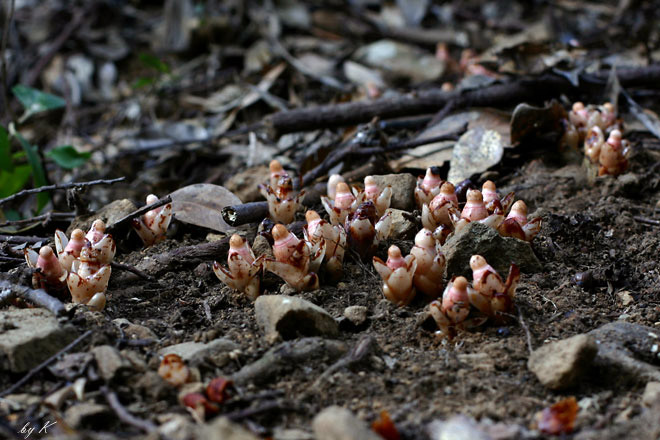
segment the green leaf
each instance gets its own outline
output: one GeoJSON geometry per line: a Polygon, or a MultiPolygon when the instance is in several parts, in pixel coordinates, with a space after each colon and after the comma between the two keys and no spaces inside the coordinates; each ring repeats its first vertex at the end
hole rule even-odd
{"type": "Polygon", "coordinates": [[[23,165],[15,166],[12,172],[0,171],[0,198],[8,197],[23,189],[26,185],[32,171],[30,165],[23,165]]]}
{"type": "Polygon", "coordinates": [[[16,97],[21,103],[25,109],[25,115],[21,118],[26,120],[28,116],[45,111],[60,108],[66,106],[66,101],[60,97],[21,85],[18,85],[12,88],[12,91],[16,97]]]}
{"type": "Polygon", "coordinates": [[[145,65],[161,73],[169,73],[170,70],[168,65],[156,56],[149,54],[143,53],[139,55],[140,61],[145,65]]]}
{"type": "Polygon", "coordinates": [[[0,169],[8,172],[12,172],[14,168],[13,162],[11,158],[10,145],[8,133],[4,127],[0,126],[0,169]]]}
{"type": "Polygon", "coordinates": [[[135,89],[139,89],[151,85],[156,81],[155,78],[149,77],[141,77],[136,80],[131,86],[135,89]]]}
{"type": "MultiPolygon", "coordinates": [[[[36,188],[47,185],[45,172],[36,147],[30,144],[20,133],[16,133],[16,136],[21,144],[26,154],[27,159],[32,171],[34,186],[36,188]]],[[[51,198],[47,192],[37,193],[37,213],[39,213],[51,198]]]]}
{"type": "Polygon", "coordinates": [[[91,152],[78,152],[72,145],[68,145],[64,146],[59,146],[54,148],[47,153],[46,156],[52,159],[61,167],[67,169],[72,169],[83,165],[91,156],[91,152]]]}

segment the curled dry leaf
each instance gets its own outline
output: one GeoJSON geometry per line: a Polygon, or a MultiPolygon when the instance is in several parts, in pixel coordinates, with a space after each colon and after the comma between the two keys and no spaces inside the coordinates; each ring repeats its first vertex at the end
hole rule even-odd
{"type": "Polygon", "coordinates": [[[575,422],[579,408],[576,399],[572,396],[544,409],[536,415],[536,420],[538,428],[542,433],[553,435],[568,434],[573,431],[575,422]]]}
{"type": "Polygon", "coordinates": [[[461,136],[454,148],[447,180],[456,184],[476,173],[480,173],[497,164],[501,159],[503,155],[504,141],[502,137],[498,132],[477,127],[469,130],[461,136]]]}
{"type": "Polygon", "coordinates": [[[221,213],[222,208],[232,205],[241,204],[241,200],[231,192],[222,186],[210,184],[194,184],[182,188],[171,193],[172,203],[172,210],[177,220],[187,223],[221,232],[225,232],[231,228],[223,219],[221,213]]]}

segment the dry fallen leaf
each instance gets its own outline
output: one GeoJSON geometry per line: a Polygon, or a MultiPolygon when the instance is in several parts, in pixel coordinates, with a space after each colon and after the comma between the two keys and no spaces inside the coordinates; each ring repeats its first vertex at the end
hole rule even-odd
{"type": "Polygon", "coordinates": [[[502,157],[504,146],[502,136],[495,131],[478,127],[467,131],[462,135],[454,147],[448,175],[448,180],[456,185],[474,174],[483,172],[492,166],[498,164],[502,157]]]}
{"type": "Polygon", "coordinates": [[[223,207],[242,203],[240,199],[230,191],[223,187],[218,185],[208,184],[193,184],[185,187],[171,193],[173,210],[176,219],[182,222],[187,223],[221,232],[225,232],[230,229],[230,226],[224,222],[221,213],[223,207]]]}

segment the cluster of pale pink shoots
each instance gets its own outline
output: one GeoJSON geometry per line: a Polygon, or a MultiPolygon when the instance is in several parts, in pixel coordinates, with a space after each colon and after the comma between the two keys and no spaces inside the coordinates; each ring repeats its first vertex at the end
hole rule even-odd
{"type": "MultiPolygon", "coordinates": [[[[111,273],[111,264],[116,252],[116,245],[112,236],[106,233],[106,224],[100,219],[96,219],[86,234],[80,229],[74,229],[69,239],[64,232],[57,230],[54,237],[56,254],[49,245],[41,247],[38,253],[31,249],[25,249],[24,253],[28,266],[35,269],[32,280],[34,288],[41,288],[63,300],[71,299],[74,303],[85,304],[92,310],[101,311],[106,305],[106,292],[111,273]]],[[[171,203],[148,212],[138,219],[133,219],[133,226],[147,247],[163,239],[172,217],[171,203]]],[[[151,204],[159,199],[151,194],[147,199],[147,204],[151,204]]]]}
{"type": "Polygon", "coordinates": [[[581,102],[575,102],[567,118],[563,120],[565,132],[564,133],[563,142],[570,147],[576,149],[583,145],[584,153],[591,163],[597,168],[599,176],[606,175],[616,176],[624,172],[628,166],[628,157],[631,149],[628,141],[622,139],[622,121],[616,117],[616,111],[613,105],[609,102],[599,106],[590,105],[586,106],[581,102]]]}
{"type": "Polygon", "coordinates": [[[389,208],[392,195],[392,187],[379,188],[372,176],[365,177],[363,190],[357,187],[350,188],[339,175],[330,176],[327,196],[320,198],[330,221],[323,220],[316,211],[308,210],[305,215],[307,222],[303,229],[304,237],[299,239],[282,224],[293,220],[293,216],[300,207],[300,195],[294,196],[290,185],[291,179],[277,162],[271,162],[271,181],[261,186],[269,201],[269,211],[273,220],[281,222],[272,227],[273,258],[263,255],[256,259],[248,243],[238,235],[231,236],[227,268],[214,262],[214,270],[219,279],[232,288],[244,292],[253,300],[259,295],[262,270],[273,272],[296,290],[313,290],[319,288],[319,272],[335,282],[341,278],[343,257],[347,249],[352,249],[363,259],[370,259],[383,280],[382,290],[386,298],[401,307],[409,304],[419,290],[431,301],[443,294],[443,300],[433,302],[430,308],[443,333],[451,333],[448,329],[478,322],[478,318],[467,320],[471,305],[480,312],[481,322],[498,314],[510,312],[513,304],[513,296],[520,274],[514,264],[506,282],[479,256],[473,256],[474,284],[470,288],[464,278],[454,278],[442,293],[446,260],[441,248],[448,234],[464,227],[470,222],[481,222],[494,228],[503,235],[530,241],[540,230],[540,217],[528,221],[526,205],[521,201],[513,203],[513,192],[500,199],[493,182],[487,181],[482,190],[468,190],[466,206],[460,211],[453,184],[440,180],[437,169],[427,169],[426,177],[418,179],[415,198],[422,211],[423,229],[416,234],[414,247],[405,258],[397,246],[389,247],[387,262],[373,255],[378,244],[391,235],[392,217],[389,208]]]}

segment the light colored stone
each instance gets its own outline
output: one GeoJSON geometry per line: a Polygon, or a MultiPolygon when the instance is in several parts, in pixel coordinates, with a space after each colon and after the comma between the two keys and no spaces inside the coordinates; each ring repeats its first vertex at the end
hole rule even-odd
{"type": "Polygon", "coordinates": [[[130,369],[130,363],[122,357],[119,351],[113,347],[108,345],[94,347],[91,351],[95,358],[98,366],[99,375],[107,381],[111,380],[122,370],[130,369]]]}
{"type": "Polygon", "coordinates": [[[223,353],[227,353],[240,348],[237,344],[230,340],[223,338],[219,338],[207,343],[195,342],[186,342],[170,346],[163,348],[158,351],[159,355],[163,356],[167,354],[178,354],[189,366],[196,366],[208,359],[217,357],[223,353]]]}
{"type": "Polygon", "coordinates": [[[261,295],[255,302],[255,312],[258,324],[264,331],[268,337],[280,337],[284,339],[293,339],[300,335],[309,336],[334,336],[338,334],[338,325],[334,318],[320,307],[301,298],[281,295],[261,295]]]}
{"type": "Polygon", "coordinates": [[[264,255],[270,258],[274,258],[272,248],[266,237],[258,234],[255,238],[252,247],[253,252],[257,258],[260,256],[264,255]]]}
{"type": "Polygon", "coordinates": [[[642,404],[648,407],[652,407],[655,403],[660,402],[660,382],[651,381],[653,382],[647,382],[644,392],[642,396],[642,404]]]}
{"type": "Polygon", "coordinates": [[[69,325],[61,326],[53,315],[49,311],[42,309],[21,309],[11,308],[0,312],[0,370],[9,370],[13,372],[25,372],[36,366],[63,348],[77,336],[75,329],[69,325]]]}
{"type": "Polygon", "coordinates": [[[586,334],[580,334],[567,339],[546,344],[535,350],[530,356],[528,363],[528,367],[537,377],[544,386],[554,390],[564,389],[577,385],[580,380],[589,369],[598,349],[594,338],[586,334]]]}
{"type": "Polygon", "coordinates": [[[350,322],[356,326],[359,326],[365,322],[367,318],[367,313],[368,309],[364,306],[348,306],[344,311],[344,317],[350,321],[350,322]]]}
{"type": "Polygon", "coordinates": [[[452,417],[445,421],[437,420],[430,423],[427,427],[427,431],[431,440],[443,440],[447,439],[458,440],[491,440],[490,436],[486,434],[474,420],[463,415],[458,415],[452,417]]]}
{"type": "Polygon", "coordinates": [[[371,430],[366,423],[357,418],[350,410],[337,406],[331,406],[321,411],[314,419],[312,424],[315,436],[317,440],[382,440],[380,436],[371,430]]]}
{"type": "Polygon", "coordinates": [[[197,438],[202,438],[210,440],[258,440],[260,439],[239,425],[230,421],[227,417],[219,417],[209,424],[202,427],[200,431],[201,436],[197,438]]]}
{"type": "Polygon", "coordinates": [[[469,265],[469,261],[472,255],[478,254],[484,257],[493,268],[505,279],[508,274],[510,263],[516,263],[524,274],[541,270],[542,266],[532,249],[529,243],[512,237],[503,237],[492,228],[477,222],[471,222],[458,232],[451,235],[441,248],[447,260],[446,272],[449,277],[462,275],[471,280],[472,272],[469,265]]]}
{"type": "Polygon", "coordinates": [[[392,221],[392,230],[388,238],[390,239],[405,240],[413,239],[418,230],[422,227],[416,223],[414,215],[406,211],[390,208],[389,210],[392,221]]]}
{"type": "Polygon", "coordinates": [[[130,339],[159,339],[156,335],[152,330],[147,327],[138,324],[134,324],[128,320],[124,318],[117,318],[112,321],[116,326],[123,330],[126,337],[130,339]]]}
{"type": "Polygon", "coordinates": [[[414,190],[416,188],[417,180],[413,175],[405,173],[398,174],[376,175],[373,176],[375,182],[381,190],[389,184],[392,188],[392,196],[390,206],[392,208],[407,211],[411,211],[415,209],[414,190]]]}
{"type": "Polygon", "coordinates": [[[64,414],[64,419],[69,426],[75,429],[85,426],[90,427],[98,427],[99,423],[102,419],[107,419],[110,413],[109,408],[104,405],[93,403],[85,402],[69,407],[64,414]]]}

